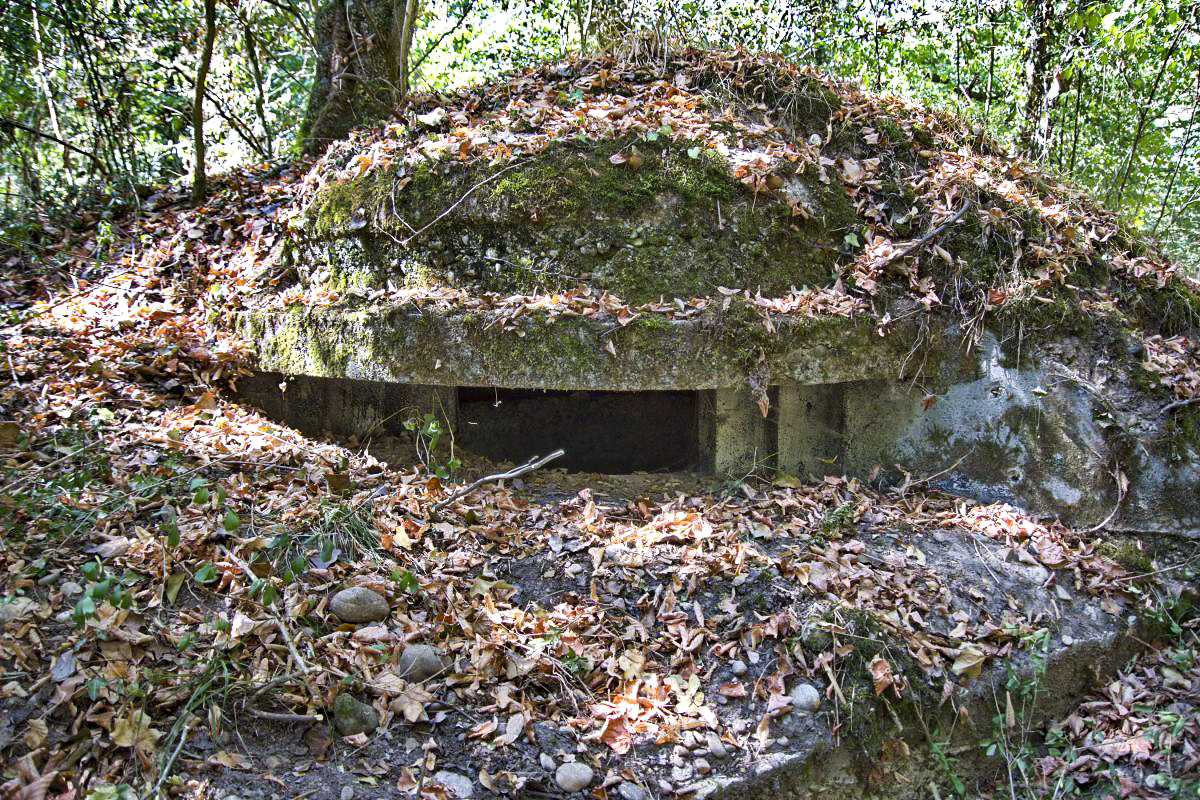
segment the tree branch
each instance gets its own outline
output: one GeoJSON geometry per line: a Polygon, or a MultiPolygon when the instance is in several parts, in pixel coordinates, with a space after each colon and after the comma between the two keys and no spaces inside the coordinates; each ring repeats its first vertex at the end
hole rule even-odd
{"type": "Polygon", "coordinates": [[[98,156],[92,152],[80,148],[54,135],[43,132],[5,116],[0,116],[0,126],[7,126],[25,131],[33,135],[56,143],[65,148],[91,159],[92,161],[103,174],[109,175],[110,173],[106,166],[98,156]]]}

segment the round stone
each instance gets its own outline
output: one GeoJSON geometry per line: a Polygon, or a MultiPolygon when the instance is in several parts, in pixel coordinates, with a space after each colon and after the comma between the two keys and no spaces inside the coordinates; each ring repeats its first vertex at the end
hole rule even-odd
{"type": "Polygon", "coordinates": [[[735,676],[741,676],[747,672],[747,666],[742,660],[736,660],[731,663],[730,667],[732,672],[735,676]]]}
{"type": "Polygon", "coordinates": [[[473,781],[469,777],[447,770],[442,770],[434,774],[434,781],[449,790],[453,796],[462,800],[473,797],[474,791],[473,781]]]}
{"type": "Polygon", "coordinates": [[[706,737],[707,752],[714,758],[719,759],[723,759],[727,757],[728,753],[727,748],[715,732],[709,731],[706,737]]]}
{"type": "Polygon", "coordinates": [[[354,794],[355,794],[353,786],[346,786],[341,789],[340,795],[340,800],[353,800],[354,794]]]}
{"type": "Polygon", "coordinates": [[[379,724],[379,715],[371,705],[362,702],[347,694],[340,694],[334,702],[333,711],[334,722],[339,734],[346,736],[361,733],[369,733],[375,730],[379,724]]]}
{"type": "Polygon", "coordinates": [[[638,785],[628,781],[624,781],[617,785],[616,791],[617,795],[623,800],[647,800],[647,793],[638,785]]]}
{"type": "Polygon", "coordinates": [[[347,623],[361,623],[384,620],[390,613],[390,608],[386,599],[373,590],[363,587],[351,587],[338,592],[330,599],[329,608],[338,618],[347,623]]]}
{"type": "Polygon", "coordinates": [[[442,672],[446,667],[440,653],[432,646],[421,644],[409,644],[403,650],[396,666],[396,671],[399,676],[413,682],[422,682],[442,672]]]}
{"type": "Polygon", "coordinates": [[[580,762],[572,762],[560,765],[555,773],[555,780],[561,789],[567,792],[580,792],[592,783],[594,776],[592,768],[580,762]]]}
{"type": "Polygon", "coordinates": [[[820,707],[821,701],[820,694],[817,689],[810,684],[806,683],[799,683],[792,690],[790,694],[792,701],[793,708],[810,713],[814,712],[820,707]]]}

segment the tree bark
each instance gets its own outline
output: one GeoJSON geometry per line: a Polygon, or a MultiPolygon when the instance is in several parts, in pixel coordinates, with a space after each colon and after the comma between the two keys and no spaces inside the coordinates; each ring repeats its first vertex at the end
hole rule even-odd
{"type": "Polygon", "coordinates": [[[248,61],[255,84],[255,102],[256,112],[263,130],[267,159],[273,158],[273,145],[271,132],[265,111],[264,82],[258,56],[258,48],[250,19],[238,15],[243,28],[244,42],[248,61]]]}
{"type": "Polygon", "coordinates": [[[193,118],[194,147],[195,161],[191,197],[193,202],[197,203],[203,200],[207,192],[206,165],[205,167],[206,147],[204,135],[204,100],[207,80],[216,34],[216,0],[204,0],[205,32],[203,50],[196,74],[192,114],[193,118]]]}
{"type": "Polygon", "coordinates": [[[1022,126],[1017,138],[1019,154],[1034,161],[1041,158],[1045,153],[1048,136],[1048,111],[1046,107],[1046,100],[1052,76],[1049,72],[1054,21],[1053,0],[1031,0],[1030,32],[1026,65],[1026,87],[1027,91],[1022,126]]]}
{"type": "Polygon", "coordinates": [[[396,84],[398,88],[398,96],[395,100],[403,100],[409,93],[411,76],[409,67],[411,47],[419,11],[419,0],[406,0],[403,14],[400,23],[398,49],[396,84]]]}

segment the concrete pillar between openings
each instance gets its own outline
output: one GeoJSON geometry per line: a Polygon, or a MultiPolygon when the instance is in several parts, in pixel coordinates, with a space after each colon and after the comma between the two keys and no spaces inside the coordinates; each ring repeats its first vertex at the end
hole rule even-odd
{"type": "Polygon", "coordinates": [[[714,417],[712,447],[713,470],[716,474],[743,477],[759,467],[766,466],[774,448],[768,447],[766,422],[750,390],[744,386],[738,388],[718,389],[714,391],[713,413],[714,417]]]}
{"type": "Polygon", "coordinates": [[[841,384],[785,385],[779,387],[778,400],[778,466],[781,471],[803,478],[809,475],[820,477],[831,474],[841,474],[845,407],[844,391],[841,384]]]}

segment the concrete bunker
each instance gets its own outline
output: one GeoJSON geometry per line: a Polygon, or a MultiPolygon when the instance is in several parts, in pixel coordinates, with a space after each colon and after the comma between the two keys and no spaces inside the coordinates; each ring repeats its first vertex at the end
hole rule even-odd
{"type": "Polygon", "coordinates": [[[863,116],[870,99],[779,64],[747,80],[754,93],[730,88],[727,61],[703,59],[679,86],[638,68],[563,74],[548,94],[521,80],[507,90],[422,99],[381,130],[333,142],[309,175],[308,191],[251,302],[228,313],[213,309],[252,350],[257,376],[242,387],[269,414],[304,429],[367,438],[397,430],[411,409],[442,415],[461,444],[507,462],[563,447],[571,469],[611,473],[688,469],[728,478],[845,475],[878,485],[929,484],[981,501],[1007,503],[1078,525],[1200,531],[1198,407],[1171,406],[1174,357],[1193,350],[1196,292],[1113,218],[1063,203],[1069,188],[998,158],[986,142],[965,151],[963,132],[893,106],[863,116]]]}

